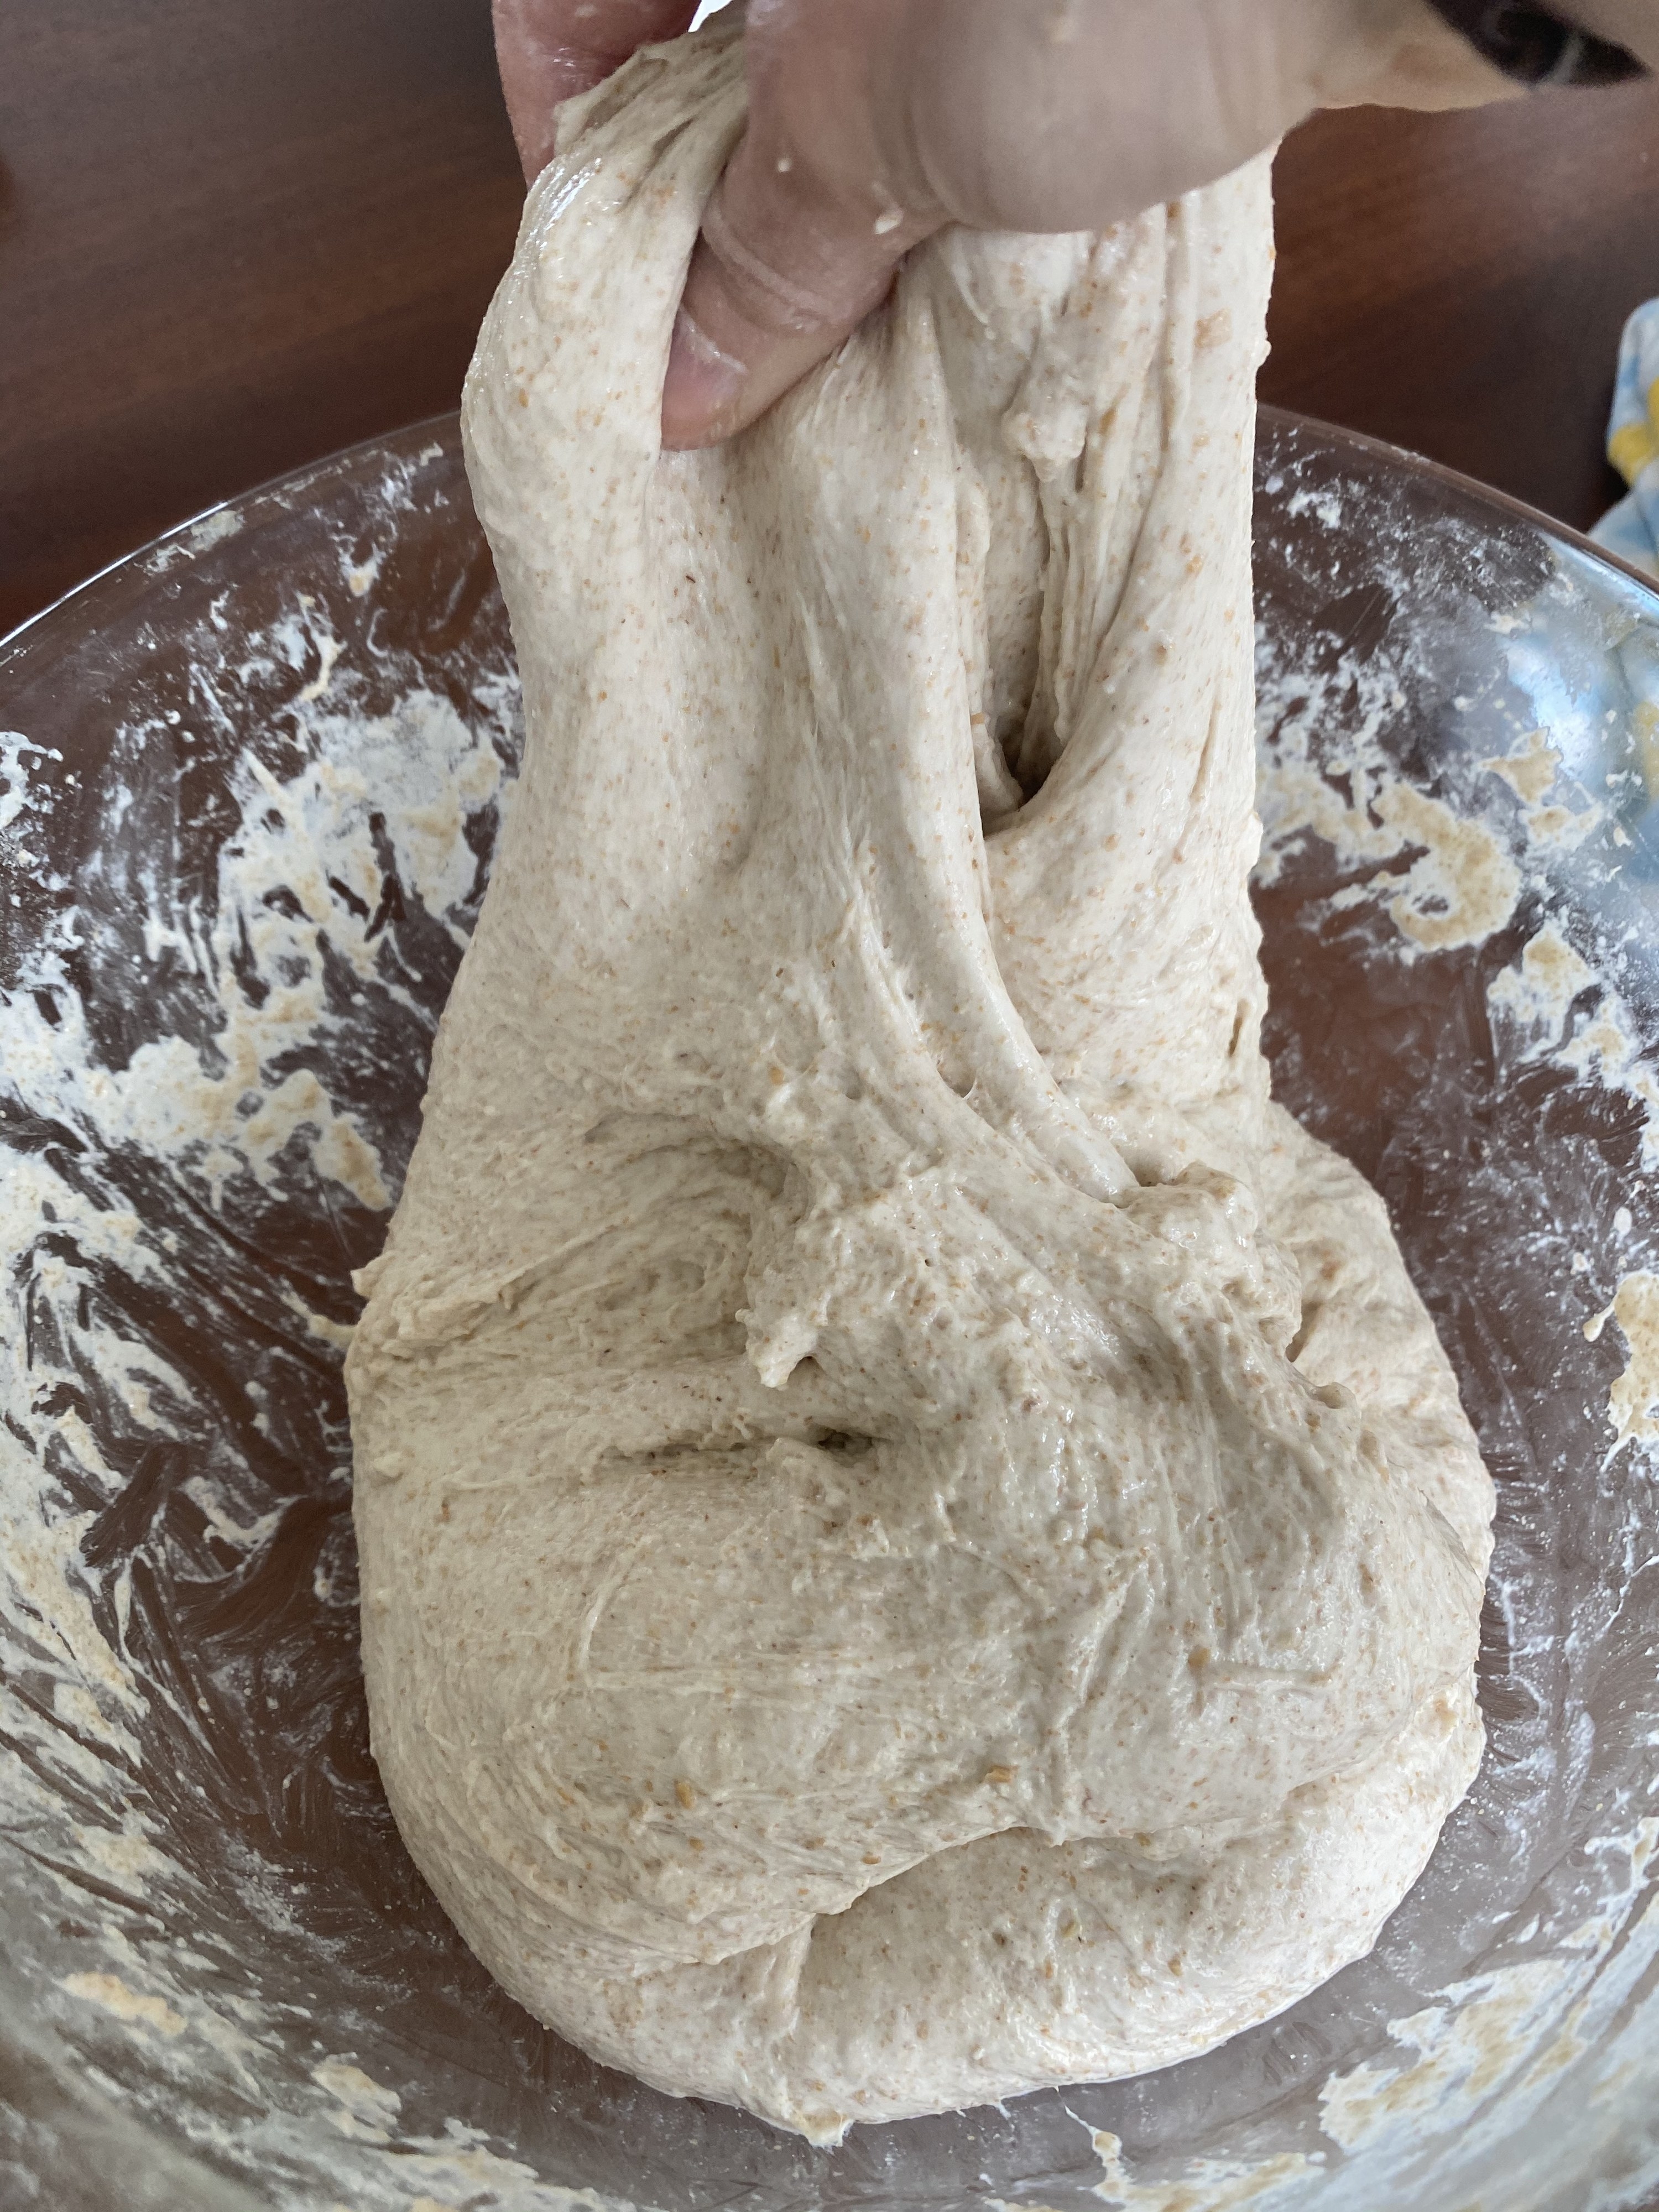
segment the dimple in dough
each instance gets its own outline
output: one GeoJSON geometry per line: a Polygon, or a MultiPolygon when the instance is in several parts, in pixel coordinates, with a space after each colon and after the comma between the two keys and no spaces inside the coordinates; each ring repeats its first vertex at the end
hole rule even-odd
{"type": "Polygon", "coordinates": [[[672,314],[702,206],[742,120],[741,46],[720,31],[641,58],[568,117],[478,345],[465,410],[471,480],[514,619],[529,743],[483,913],[438,1037],[423,1132],[349,1362],[373,1743],[404,1838],[463,1935],[515,1997],[601,2060],[808,2135],[1165,2065],[1269,2015],[1369,1948],[1473,1777],[1482,1741],[1471,1680],[1492,1499],[1452,1377],[1373,1193],[1271,1103],[1257,1037],[1264,994],[1245,883],[1254,847],[1249,463],[1271,249],[1265,164],[1095,238],[939,237],[911,259],[888,307],[756,429],[717,452],[660,459],[657,417],[672,314]]]}

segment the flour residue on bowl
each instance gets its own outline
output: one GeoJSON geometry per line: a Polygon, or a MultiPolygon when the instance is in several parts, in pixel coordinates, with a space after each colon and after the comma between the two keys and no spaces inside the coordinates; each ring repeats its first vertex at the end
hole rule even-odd
{"type": "Polygon", "coordinates": [[[139,1994],[116,1975],[106,1973],[78,1973],[65,1977],[61,1985],[70,1995],[97,2005],[123,2022],[136,2023],[173,2039],[183,2033],[186,2024],[183,2017],[162,1997],[139,1994]]]}
{"type": "MultiPolygon", "coordinates": [[[[349,1272],[377,1249],[414,1135],[426,1048],[477,910],[519,749],[517,686],[500,622],[455,654],[392,637],[367,588],[400,543],[414,471],[394,460],[369,501],[370,546],[349,532],[313,587],[234,566],[247,514],[225,510],[170,539],[140,565],[176,597],[166,641],[143,620],[131,640],[130,679],[86,761],[28,726],[0,736],[0,854],[14,910],[0,1041],[0,1243],[7,1266],[0,1342],[1,1804],[33,1904],[7,1908],[37,1949],[34,2028],[67,2050],[78,2094],[119,2079],[125,2103],[253,2173],[293,2171],[343,2074],[307,2079],[292,2046],[321,1966],[366,2036],[386,1994],[342,1958],[306,1900],[328,1877],[292,1816],[298,1792],[343,1834],[347,1865],[386,1858],[392,1835],[361,1739],[346,1429],[337,1369],[356,1308],[349,1272]],[[207,580],[226,547],[240,586],[207,580]]],[[[393,2163],[353,2177],[354,2204],[404,2212],[414,2170],[393,2163]]],[[[470,2190],[441,2127],[428,2153],[436,2185],[470,2190]]],[[[474,593],[480,558],[463,539],[450,588],[474,593]]],[[[54,671],[40,700],[49,718],[68,682],[54,671]]]]}
{"type": "MultiPolygon", "coordinates": [[[[1286,998],[1287,958],[1270,964],[1277,1018],[1296,1024],[1279,1067],[1302,1100],[1346,1081],[1363,1116],[1367,1077],[1343,994],[1363,988],[1401,1041],[1412,1076],[1386,1093],[1387,1150],[1358,1157],[1389,1200],[1443,1215],[1431,1296],[1504,1496],[1492,1589],[1491,1752],[1466,1825],[1451,1824],[1435,1866],[1513,1898],[1512,1916],[1480,1971],[1449,1975],[1429,2003],[1389,2018],[1389,2050],[1324,2081],[1319,2127],[1342,2204],[1583,2202],[1583,2111],[1619,2109],[1607,2136],[1607,2203],[1636,2203],[1659,2184],[1659,2103],[1620,2101],[1636,2082],[1659,2083],[1659,2008],[1643,2004],[1659,1949],[1652,1735],[1602,1701],[1589,1659],[1600,1637],[1626,1632],[1636,1666],[1632,1594],[1658,1562],[1659,1287],[1659,1087],[1655,1064],[1659,826],[1650,757],[1659,687],[1654,617],[1577,556],[1521,539],[1509,556],[1417,524],[1405,494],[1397,532],[1376,517],[1359,585],[1352,548],[1334,536],[1292,553],[1315,646],[1281,633],[1261,655],[1264,905],[1301,886],[1297,921],[1327,985],[1286,998]],[[1585,1804],[1590,1716],[1570,1721],[1576,1698],[1597,1705],[1601,1826],[1587,1859],[1565,1858],[1528,1893],[1519,1869],[1540,1863],[1539,1833],[1585,1804]],[[1538,1561],[1559,1543],[1607,1562],[1546,1603],[1538,1561]],[[1458,642],[1395,614],[1431,597],[1458,642]],[[1560,1702],[1554,1733],[1533,1727],[1519,1698],[1560,1702]],[[1626,1453],[1616,1481],[1602,1472],[1611,1436],[1626,1453]],[[1593,1373],[1571,1349],[1572,1335],[1599,1348],[1593,1373]]],[[[1272,2203],[1314,2203],[1318,2186],[1294,2181],[1272,2203]]]]}
{"type": "Polygon", "coordinates": [[[1590,1341],[1597,1341],[1609,1317],[1617,1324],[1626,1344],[1626,1364],[1608,1392],[1607,1416],[1620,1446],[1629,1442],[1659,1443],[1659,1276],[1644,1270],[1628,1273],[1620,1279],[1611,1304],[1584,1324],[1584,1334],[1590,1341]]]}

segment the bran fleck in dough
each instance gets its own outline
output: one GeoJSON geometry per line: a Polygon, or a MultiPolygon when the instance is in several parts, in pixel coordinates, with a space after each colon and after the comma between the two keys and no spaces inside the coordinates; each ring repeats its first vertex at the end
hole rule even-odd
{"type": "Polygon", "coordinates": [[[469,465],[518,641],[530,743],[485,908],[438,1038],[423,1133],[349,1362],[374,1748],[409,1848],[472,1948],[516,1998],[602,2061],[830,2142],[848,2126],[1165,2065],[1267,2016],[1369,1948],[1474,1775],[1483,1738],[1471,1686],[1492,1497],[1444,1359],[1372,1193],[1272,1104],[1257,1037],[1264,998],[1245,879],[1255,850],[1249,467],[1271,248],[1266,163],[1096,238],[939,237],[912,258],[889,306],[764,422],[725,449],[659,459],[657,417],[672,316],[703,201],[741,123],[740,46],[723,30],[642,56],[568,116],[482,336],[466,397],[469,465]]]}

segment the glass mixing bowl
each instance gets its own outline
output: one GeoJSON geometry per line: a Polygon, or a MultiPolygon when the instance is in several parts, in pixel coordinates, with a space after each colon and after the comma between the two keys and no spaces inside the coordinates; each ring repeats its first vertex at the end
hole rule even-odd
{"type": "Polygon", "coordinates": [[[1257,538],[1264,857],[1259,882],[1279,1093],[1381,1188],[1456,1368],[1502,1501],[1480,1676],[1490,1743],[1480,1779],[1373,1954],[1280,2017],[1177,2069],[808,2147],[732,2110],[666,2099],[592,2064],[521,2013],[465,1952],[403,1852],[369,1759],[358,1658],[342,1351],[357,1309],[348,1273],[375,1253],[414,1138],[432,1032],[481,898],[521,738],[510,641],[448,418],[369,444],[216,511],[98,578],[0,647],[0,2205],[419,2212],[998,2206],[1444,2212],[1636,2205],[1659,2184],[1659,596],[1566,532],[1447,474],[1362,440],[1271,414],[1261,428],[1257,538]]]}

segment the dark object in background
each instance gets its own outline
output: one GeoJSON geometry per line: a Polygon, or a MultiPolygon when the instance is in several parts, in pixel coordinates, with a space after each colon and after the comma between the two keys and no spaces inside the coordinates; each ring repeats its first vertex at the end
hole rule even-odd
{"type": "Polygon", "coordinates": [[[1646,73],[1641,60],[1626,50],[1573,27],[1553,10],[1521,3],[1522,0],[1431,0],[1431,4],[1493,64],[1518,81],[1533,87],[1618,83],[1646,73]]]}

